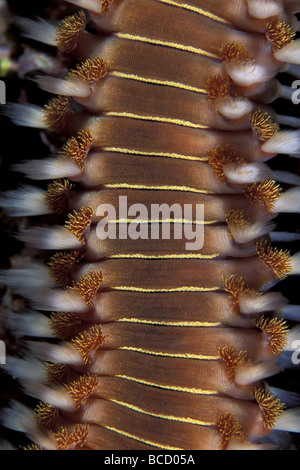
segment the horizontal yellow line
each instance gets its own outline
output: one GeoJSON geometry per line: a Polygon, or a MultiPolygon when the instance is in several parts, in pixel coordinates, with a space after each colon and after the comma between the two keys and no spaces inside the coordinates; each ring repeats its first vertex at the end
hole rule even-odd
{"type": "Polygon", "coordinates": [[[201,15],[218,22],[225,24],[232,24],[229,21],[221,17],[197,7],[187,4],[185,4],[179,3],[173,0],[157,0],[157,1],[184,9],[188,10],[201,15]]]}
{"type": "MultiPolygon", "coordinates": [[[[161,223],[159,224],[168,223],[173,223],[188,224],[192,223],[194,225],[212,225],[218,223],[218,221],[217,220],[209,221],[191,220],[193,221],[186,219],[164,219],[162,220],[158,219],[154,219],[142,220],[138,219],[138,224],[142,224],[161,223]]],[[[136,219],[131,219],[127,218],[129,219],[123,219],[109,220],[108,223],[115,224],[125,223],[130,224],[128,223],[136,222],[136,219]]]]}
{"type": "Polygon", "coordinates": [[[188,85],[186,85],[180,82],[177,82],[165,80],[161,80],[144,77],[133,74],[128,74],[121,72],[115,71],[110,74],[111,75],[120,78],[121,78],[138,81],[150,84],[158,85],[175,88],[181,89],[186,91],[198,93],[203,94],[207,94],[207,91],[204,89],[195,87],[188,85]]]}
{"type": "Polygon", "coordinates": [[[146,350],[141,348],[130,347],[128,346],[124,346],[119,348],[119,350],[124,350],[141,353],[144,354],[158,356],[163,357],[167,357],[185,359],[206,360],[218,361],[220,360],[220,356],[212,356],[199,354],[183,353],[171,353],[159,352],[150,350],[146,350]]]}
{"type": "Polygon", "coordinates": [[[147,411],[137,406],[121,401],[114,399],[109,399],[109,401],[129,409],[133,411],[138,412],[142,414],[156,418],[162,419],[170,421],[181,422],[194,425],[208,427],[213,426],[217,423],[211,422],[207,422],[200,420],[188,417],[184,418],[185,417],[181,417],[170,415],[159,414],[147,411]]]}
{"type": "Polygon", "coordinates": [[[140,253],[137,253],[133,254],[120,254],[110,255],[109,258],[112,259],[138,259],[149,260],[172,259],[210,259],[208,260],[214,259],[220,256],[220,254],[204,255],[196,253],[197,254],[181,254],[159,255],[144,255],[140,253]]]}
{"type": "Polygon", "coordinates": [[[214,292],[220,290],[220,287],[215,287],[207,288],[195,286],[183,286],[175,288],[165,289],[153,289],[141,288],[133,286],[117,286],[113,287],[114,290],[123,291],[128,291],[146,293],[156,293],[189,292],[214,292]]]}
{"type": "Polygon", "coordinates": [[[194,388],[182,387],[170,385],[165,385],[140,379],[137,379],[137,378],[124,375],[118,375],[114,376],[117,377],[130,381],[140,384],[157,388],[187,393],[199,395],[214,395],[218,394],[218,390],[205,390],[198,388],[194,388]]]}
{"type": "Polygon", "coordinates": [[[215,59],[221,59],[218,55],[211,53],[200,48],[197,48],[192,46],[188,46],[178,43],[171,42],[154,39],[149,38],[141,36],[129,34],[130,33],[116,33],[116,36],[122,39],[126,39],[145,43],[167,47],[180,50],[187,52],[193,53],[215,59]]]}
{"type": "Polygon", "coordinates": [[[143,185],[139,184],[119,183],[114,183],[112,184],[105,184],[105,188],[112,189],[124,189],[145,190],[168,191],[173,191],[190,192],[200,194],[216,194],[215,192],[209,191],[204,190],[186,186],[168,185],[143,185]]]}
{"type": "Polygon", "coordinates": [[[111,111],[104,114],[109,117],[115,117],[128,118],[132,119],[149,121],[163,123],[168,124],[172,124],[186,127],[190,128],[201,129],[209,129],[209,127],[201,124],[196,124],[189,121],[181,120],[179,119],[167,118],[156,116],[148,116],[140,115],[132,113],[124,112],[117,112],[111,111]]]}
{"type": "Polygon", "coordinates": [[[136,323],[141,324],[145,324],[161,326],[184,327],[209,327],[213,328],[215,327],[222,326],[222,322],[211,322],[189,321],[185,321],[171,322],[163,321],[149,320],[145,320],[137,318],[125,318],[118,319],[118,322],[136,323]]]}
{"type": "Polygon", "coordinates": [[[115,432],[125,437],[127,437],[139,442],[141,442],[147,445],[159,448],[159,449],[170,450],[183,450],[182,448],[169,446],[165,445],[155,442],[149,440],[143,439],[140,437],[127,432],[123,431],[111,426],[105,425],[102,426],[102,427],[114,432],[115,432]]]}
{"type": "Polygon", "coordinates": [[[208,162],[208,158],[206,157],[198,157],[174,153],[152,152],[146,152],[142,150],[129,149],[125,148],[111,147],[106,147],[102,150],[108,152],[122,153],[127,154],[144,156],[159,157],[178,159],[188,160],[193,161],[208,162]]]}

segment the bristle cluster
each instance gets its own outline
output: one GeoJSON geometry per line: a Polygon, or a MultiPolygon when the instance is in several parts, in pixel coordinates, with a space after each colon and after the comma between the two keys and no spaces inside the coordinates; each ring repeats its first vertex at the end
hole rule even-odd
{"type": "Polygon", "coordinates": [[[45,362],[44,364],[47,377],[49,383],[56,384],[61,384],[65,382],[67,377],[68,371],[68,366],[64,364],[57,363],[45,362]]]}
{"type": "Polygon", "coordinates": [[[66,340],[70,338],[77,332],[78,328],[81,324],[81,320],[74,314],[70,312],[58,312],[50,316],[51,322],[51,326],[50,324],[51,330],[55,333],[55,337],[66,340]]]}
{"type": "Polygon", "coordinates": [[[37,425],[37,428],[50,430],[54,428],[57,421],[57,418],[59,413],[57,408],[52,405],[47,404],[42,402],[40,402],[36,407],[34,411],[35,411],[35,421],[37,425]]]}
{"type": "Polygon", "coordinates": [[[75,211],[71,214],[70,213],[66,224],[65,222],[65,227],[72,233],[76,236],[79,241],[83,244],[85,243],[84,233],[91,223],[93,215],[93,211],[91,207],[83,208],[79,212],[75,211]]]}
{"type": "Polygon", "coordinates": [[[243,63],[247,62],[251,59],[248,52],[246,48],[242,43],[233,41],[225,44],[221,47],[220,52],[220,56],[221,58],[224,62],[229,61],[234,61],[238,63],[243,63]]]}
{"type": "Polygon", "coordinates": [[[45,106],[44,111],[44,121],[50,131],[61,132],[65,124],[67,117],[71,110],[71,105],[70,98],[65,96],[59,96],[54,98],[45,106]]]}
{"type": "Polygon", "coordinates": [[[278,21],[276,22],[268,22],[266,26],[266,36],[272,45],[272,49],[273,53],[274,53],[281,49],[288,44],[292,42],[295,38],[295,33],[289,24],[283,21],[278,21]]]}
{"type": "Polygon", "coordinates": [[[270,318],[262,316],[258,319],[254,319],[253,322],[257,328],[261,329],[267,337],[270,348],[273,354],[280,354],[284,349],[287,343],[288,326],[285,320],[277,318],[270,318]]]}
{"type": "Polygon", "coordinates": [[[247,198],[249,198],[253,203],[260,204],[265,207],[268,212],[272,212],[275,207],[275,203],[281,195],[282,190],[280,185],[273,180],[264,181],[259,183],[254,183],[247,188],[244,192],[247,198]]]}
{"type": "Polygon", "coordinates": [[[113,0],[101,0],[101,8],[102,6],[101,14],[104,15],[108,14],[109,10],[109,7],[112,1],[113,0]]]}
{"type": "Polygon", "coordinates": [[[100,79],[105,77],[107,73],[107,65],[105,61],[100,57],[96,57],[92,59],[88,59],[82,63],[77,65],[76,69],[69,72],[68,77],[73,78],[77,78],[81,80],[90,84],[100,79]]]}
{"type": "Polygon", "coordinates": [[[79,448],[83,447],[87,439],[89,428],[87,424],[78,424],[71,430],[65,427],[61,428],[54,436],[57,442],[58,450],[70,450],[75,448],[79,448]]]}
{"type": "Polygon", "coordinates": [[[244,365],[248,362],[247,355],[246,351],[239,351],[232,345],[220,348],[218,348],[219,355],[226,365],[226,371],[227,379],[229,383],[234,383],[235,377],[235,373],[238,366],[244,365]]]}
{"type": "Polygon", "coordinates": [[[225,98],[229,96],[230,94],[231,87],[232,83],[229,77],[223,77],[219,74],[215,75],[214,75],[207,81],[206,86],[206,90],[208,97],[208,101],[213,102],[219,98],[225,98]]]}
{"type": "Polygon", "coordinates": [[[226,221],[228,226],[228,230],[230,238],[233,238],[230,228],[231,227],[244,227],[250,224],[250,220],[247,214],[244,210],[231,210],[226,216],[226,221]]]}
{"type": "Polygon", "coordinates": [[[238,314],[240,309],[239,304],[239,295],[242,293],[249,293],[256,296],[260,296],[260,292],[256,291],[248,286],[247,285],[242,278],[240,278],[236,275],[232,275],[228,278],[224,278],[225,288],[224,286],[224,291],[230,293],[230,298],[232,302],[232,310],[234,314],[238,314]]]}
{"type": "Polygon", "coordinates": [[[59,153],[63,156],[70,158],[73,160],[81,171],[85,171],[84,164],[84,159],[86,158],[87,154],[90,149],[92,145],[92,137],[90,129],[86,129],[78,132],[77,137],[71,137],[62,148],[59,153]]]}
{"type": "Polygon", "coordinates": [[[268,113],[265,113],[259,110],[250,115],[250,121],[252,129],[258,136],[261,141],[265,142],[272,137],[278,132],[279,128],[278,123],[274,122],[268,113]]]}
{"type": "Polygon", "coordinates": [[[70,284],[71,279],[70,274],[70,268],[75,264],[79,262],[83,258],[79,251],[74,250],[70,252],[65,252],[61,251],[54,254],[50,259],[48,265],[50,269],[50,273],[54,280],[57,285],[66,285],[70,284]]]}
{"type": "Polygon", "coordinates": [[[222,184],[226,180],[224,172],[224,166],[229,163],[235,162],[239,163],[243,163],[245,161],[239,157],[234,149],[227,146],[223,148],[220,146],[215,147],[217,148],[212,149],[207,152],[207,156],[209,160],[209,162],[212,166],[217,177],[222,184]]]}
{"type": "Polygon", "coordinates": [[[93,307],[93,299],[103,281],[102,272],[91,271],[89,274],[80,277],[80,278],[73,282],[71,289],[77,291],[81,296],[89,307],[93,307]]]}
{"type": "Polygon", "coordinates": [[[83,359],[86,364],[90,362],[91,358],[91,354],[98,349],[103,342],[104,338],[102,334],[102,330],[100,325],[94,324],[90,329],[83,332],[71,340],[73,345],[81,355],[83,359]]]}
{"type": "Polygon", "coordinates": [[[69,179],[65,179],[61,180],[57,180],[49,184],[47,188],[46,198],[46,202],[51,212],[56,213],[62,214],[66,210],[68,197],[70,191],[74,188],[74,184],[70,183],[69,179]]]}
{"type": "Polygon", "coordinates": [[[285,406],[276,395],[262,388],[254,388],[254,396],[257,402],[260,407],[264,424],[267,429],[273,429],[277,421],[277,420],[284,410],[285,406]]]}
{"type": "Polygon", "coordinates": [[[218,429],[222,436],[222,441],[220,446],[220,450],[226,450],[231,439],[236,437],[242,440],[247,440],[247,434],[243,430],[236,417],[230,413],[227,414],[221,414],[218,418],[217,425],[218,429]]]}
{"type": "Polygon", "coordinates": [[[280,280],[284,279],[287,275],[292,273],[292,265],[291,256],[289,251],[271,247],[268,240],[261,240],[256,244],[257,254],[265,264],[273,273],[275,278],[280,280]]]}
{"type": "Polygon", "coordinates": [[[74,404],[76,408],[83,404],[93,392],[98,385],[99,381],[98,377],[94,375],[88,374],[90,375],[83,375],[78,379],[69,384],[65,385],[66,389],[71,396],[74,404]]]}
{"type": "Polygon", "coordinates": [[[59,49],[65,53],[71,53],[76,45],[79,36],[81,32],[85,29],[86,23],[86,16],[84,11],[80,10],[74,14],[64,19],[60,24],[57,29],[56,41],[59,49]]]}

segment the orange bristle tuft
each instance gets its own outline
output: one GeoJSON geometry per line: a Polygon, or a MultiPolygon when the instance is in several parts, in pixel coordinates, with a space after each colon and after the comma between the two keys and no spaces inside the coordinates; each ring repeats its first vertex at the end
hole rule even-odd
{"type": "Polygon", "coordinates": [[[71,53],[76,46],[80,33],[85,29],[86,23],[86,16],[84,11],[80,10],[74,14],[64,19],[60,24],[57,29],[56,38],[57,45],[60,51],[64,53],[71,53]]]}
{"type": "Polygon", "coordinates": [[[231,87],[232,83],[230,79],[227,77],[223,77],[219,74],[211,77],[206,83],[206,90],[208,97],[208,101],[213,102],[219,98],[225,98],[229,96],[230,94],[231,87]]]}
{"type": "Polygon", "coordinates": [[[230,238],[233,238],[232,234],[230,230],[230,226],[239,227],[244,227],[250,224],[250,220],[247,214],[244,210],[231,210],[226,216],[226,221],[228,226],[228,230],[230,238]]]}
{"type": "Polygon", "coordinates": [[[53,384],[60,384],[64,383],[67,379],[68,373],[68,366],[64,364],[54,363],[45,362],[44,364],[48,381],[53,384]]]}
{"type": "Polygon", "coordinates": [[[234,61],[239,63],[243,63],[247,62],[251,59],[246,48],[242,43],[233,41],[225,44],[221,47],[220,52],[220,56],[223,61],[223,62],[230,61],[234,61]]]}
{"type": "Polygon", "coordinates": [[[256,327],[262,330],[264,334],[268,337],[268,341],[270,346],[270,348],[273,354],[279,354],[283,351],[287,341],[288,327],[285,320],[276,318],[269,318],[262,316],[258,319],[254,319],[253,322],[256,327]]]}
{"type": "Polygon", "coordinates": [[[261,388],[255,388],[253,393],[256,400],[261,410],[263,420],[264,424],[267,429],[273,429],[277,421],[277,420],[284,410],[285,406],[276,395],[269,392],[261,388]]]}
{"type": "Polygon", "coordinates": [[[77,78],[90,84],[100,79],[105,77],[107,73],[107,64],[101,57],[97,57],[92,59],[88,59],[82,63],[77,65],[76,69],[69,72],[68,77],[73,78],[77,78]]]}
{"type": "Polygon", "coordinates": [[[78,380],[73,381],[71,384],[65,385],[66,390],[69,392],[72,397],[73,402],[76,408],[79,408],[81,404],[83,404],[89,397],[93,392],[99,383],[99,378],[95,375],[85,375],[80,377],[78,380]]]}
{"type": "Polygon", "coordinates": [[[73,137],[70,138],[59,152],[62,155],[72,159],[76,164],[81,171],[85,170],[84,164],[84,160],[86,157],[92,145],[92,138],[91,131],[88,129],[84,130],[78,131],[77,138],[73,137]]]}
{"type": "Polygon", "coordinates": [[[235,374],[237,367],[243,365],[247,362],[249,362],[246,355],[246,351],[238,351],[234,346],[230,345],[222,348],[218,348],[219,355],[226,365],[226,372],[227,378],[229,383],[234,383],[235,378],[235,374]]]}
{"type": "Polygon", "coordinates": [[[48,206],[52,212],[61,214],[65,211],[67,204],[69,192],[74,188],[74,184],[71,184],[69,180],[65,179],[61,180],[57,180],[49,184],[47,188],[46,198],[46,202],[48,206]]]}
{"type": "Polygon", "coordinates": [[[229,413],[227,414],[221,414],[218,419],[217,424],[218,429],[222,436],[222,442],[220,446],[220,450],[225,450],[228,446],[229,442],[233,437],[237,437],[243,441],[247,439],[247,435],[242,429],[236,417],[229,413]]]}
{"type": "Polygon", "coordinates": [[[41,402],[40,402],[34,410],[36,414],[35,419],[36,425],[37,423],[38,428],[42,429],[46,429],[50,430],[54,428],[56,424],[58,415],[58,409],[51,405],[41,402]]]}
{"type": "Polygon", "coordinates": [[[45,106],[44,111],[44,121],[49,129],[49,130],[57,132],[61,132],[65,124],[67,116],[71,110],[71,102],[69,97],[63,96],[59,96],[54,98],[45,106]]]}
{"type": "Polygon", "coordinates": [[[50,318],[51,320],[51,329],[59,339],[67,339],[71,337],[78,331],[78,327],[81,325],[81,321],[75,314],[67,312],[57,312],[59,313],[52,314],[50,318]]]}
{"type": "Polygon", "coordinates": [[[272,212],[275,207],[274,203],[280,197],[282,190],[279,184],[278,184],[273,180],[270,180],[258,183],[254,183],[244,190],[244,194],[253,202],[263,205],[268,212],[272,212]]]}
{"type": "Polygon", "coordinates": [[[68,285],[72,282],[70,270],[74,264],[77,264],[82,258],[80,252],[75,250],[71,252],[57,252],[53,255],[48,263],[48,267],[50,268],[50,272],[57,285],[68,285]]]}
{"type": "Polygon", "coordinates": [[[58,450],[69,450],[80,447],[83,447],[87,439],[89,428],[87,424],[76,424],[72,430],[70,430],[67,428],[61,428],[54,436],[57,442],[58,450]]]}
{"type": "Polygon", "coordinates": [[[112,1],[113,0],[101,0],[101,6],[102,8],[101,13],[102,15],[106,15],[109,11],[109,7],[112,1]]]}
{"type": "Polygon", "coordinates": [[[86,364],[90,363],[90,355],[99,348],[99,347],[103,342],[104,338],[102,334],[102,330],[100,325],[94,324],[90,329],[85,331],[81,333],[71,341],[74,347],[78,350],[86,364]]]}
{"type": "Polygon", "coordinates": [[[257,254],[265,264],[273,273],[275,278],[281,280],[285,278],[289,274],[291,274],[292,270],[292,265],[290,252],[288,250],[284,250],[271,247],[268,240],[261,240],[256,244],[257,254]]]}
{"type": "Polygon", "coordinates": [[[272,45],[272,49],[273,53],[275,53],[291,42],[295,39],[296,33],[294,32],[289,24],[283,21],[277,21],[276,23],[272,22],[268,22],[266,26],[266,38],[270,41],[272,45]]]}
{"type": "Polygon", "coordinates": [[[78,280],[74,281],[72,286],[70,289],[77,291],[86,302],[87,306],[92,307],[93,303],[92,301],[99,288],[103,281],[102,271],[98,272],[92,271],[90,273],[84,276],[81,276],[78,280]]]}
{"type": "Polygon", "coordinates": [[[207,156],[209,160],[209,162],[212,166],[220,182],[225,182],[226,180],[223,168],[226,164],[234,162],[240,163],[244,163],[244,160],[239,157],[236,153],[235,150],[229,147],[222,148],[221,146],[218,146],[214,149],[212,149],[207,152],[207,156]]]}
{"type": "Polygon", "coordinates": [[[268,113],[265,113],[259,110],[250,115],[250,121],[252,129],[258,136],[261,141],[265,142],[272,137],[278,132],[279,128],[278,123],[274,122],[268,113]]]}
{"type": "Polygon", "coordinates": [[[230,293],[230,298],[232,302],[232,310],[234,314],[239,314],[239,295],[242,293],[250,293],[257,296],[261,295],[261,293],[247,286],[247,285],[242,278],[238,279],[237,275],[232,275],[228,278],[224,278],[225,288],[224,286],[224,291],[230,293]]]}
{"type": "Polygon", "coordinates": [[[73,233],[82,244],[85,244],[84,233],[91,223],[93,215],[93,211],[91,207],[86,208],[81,208],[80,212],[74,211],[73,214],[69,214],[69,218],[67,222],[66,222],[64,226],[73,233]]]}

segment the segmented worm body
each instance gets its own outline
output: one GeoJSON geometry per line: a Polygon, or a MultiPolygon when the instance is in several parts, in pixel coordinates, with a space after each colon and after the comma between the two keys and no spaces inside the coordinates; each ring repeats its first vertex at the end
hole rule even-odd
{"type": "Polygon", "coordinates": [[[286,171],[273,171],[267,161],[278,155],[300,155],[300,139],[297,119],[276,114],[270,104],[277,99],[292,99],[291,91],[275,77],[281,72],[299,73],[300,55],[295,14],[300,8],[298,1],[142,0],[72,0],[78,9],[55,25],[41,20],[17,19],[25,36],[54,48],[76,62],[64,77],[38,75],[37,84],[53,96],[43,108],[26,104],[7,105],[7,114],[18,124],[43,130],[64,140],[57,153],[42,159],[19,162],[15,169],[33,180],[49,181],[47,187],[28,185],[4,194],[0,202],[12,216],[49,216],[49,222],[20,229],[19,238],[38,253],[22,266],[1,272],[1,281],[29,301],[25,312],[6,312],[8,327],[25,341],[23,356],[9,356],[3,370],[18,379],[25,393],[38,401],[34,411],[18,401],[2,411],[2,425],[27,434],[30,449],[150,449],[174,450],[197,449],[271,449],[277,430],[299,432],[297,398],[288,392],[270,387],[264,380],[278,373],[295,352],[300,327],[288,328],[288,321],[299,321],[299,311],[273,287],[280,280],[300,272],[299,255],[273,246],[272,241],[296,241],[296,234],[273,232],[277,213],[299,213],[298,177],[286,171]]]}

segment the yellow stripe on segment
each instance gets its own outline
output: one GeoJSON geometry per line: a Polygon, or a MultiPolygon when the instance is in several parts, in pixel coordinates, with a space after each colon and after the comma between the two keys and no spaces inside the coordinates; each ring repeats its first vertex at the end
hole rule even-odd
{"type": "Polygon", "coordinates": [[[116,286],[111,288],[114,290],[121,291],[127,291],[145,293],[159,293],[192,292],[214,292],[220,290],[220,287],[215,287],[207,288],[195,286],[184,286],[175,288],[165,289],[151,289],[141,288],[133,286],[116,286]]]}
{"type": "Polygon", "coordinates": [[[164,357],[176,358],[185,359],[206,360],[209,361],[218,361],[220,360],[220,356],[212,356],[199,354],[183,353],[167,353],[154,351],[150,350],[146,350],[141,348],[137,348],[128,346],[124,346],[117,349],[122,350],[124,350],[141,353],[142,354],[164,357]]]}
{"type": "Polygon", "coordinates": [[[144,439],[130,433],[123,431],[111,426],[105,425],[102,426],[102,427],[109,430],[117,433],[123,436],[145,444],[151,446],[156,447],[160,449],[167,450],[185,450],[183,449],[178,447],[174,447],[158,443],[144,439]]]}
{"type": "Polygon", "coordinates": [[[187,424],[191,424],[199,426],[210,427],[215,425],[217,423],[213,422],[208,422],[192,418],[186,417],[187,418],[170,415],[159,414],[147,411],[137,406],[121,401],[114,399],[109,399],[109,401],[129,409],[133,411],[138,412],[142,414],[156,418],[172,421],[178,422],[182,422],[187,424]]]}
{"type": "Polygon", "coordinates": [[[111,117],[117,117],[134,119],[139,120],[143,120],[162,123],[171,124],[182,126],[190,128],[201,129],[209,129],[209,127],[201,124],[196,124],[189,121],[182,120],[178,119],[168,118],[164,118],[157,116],[147,116],[141,115],[125,112],[116,112],[113,111],[105,113],[106,116],[111,117]]]}
{"type": "Polygon", "coordinates": [[[131,323],[144,324],[156,326],[160,326],[183,327],[203,327],[208,328],[206,327],[212,328],[222,326],[222,322],[208,322],[192,321],[188,322],[188,321],[171,322],[163,321],[149,320],[145,320],[137,318],[125,318],[127,317],[119,319],[118,318],[117,322],[124,322],[131,323]]]}
{"type": "Polygon", "coordinates": [[[169,5],[188,10],[206,17],[213,20],[221,23],[231,25],[229,24],[233,24],[227,20],[226,19],[209,12],[197,7],[187,4],[185,4],[179,3],[173,0],[156,0],[158,1],[169,5]]]}
{"type": "Polygon", "coordinates": [[[139,384],[157,388],[169,390],[174,391],[187,393],[199,395],[217,395],[219,392],[216,390],[205,390],[198,388],[193,388],[183,387],[168,385],[159,384],[154,382],[150,382],[142,379],[137,379],[137,378],[124,375],[116,375],[115,377],[121,378],[139,384]]]}
{"type": "Polygon", "coordinates": [[[208,162],[208,158],[206,157],[198,157],[186,155],[183,155],[175,153],[152,152],[146,152],[142,150],[137,150],[124,148],[112,147],[105,147],[102,151],[109,152],[122,153],[126,154],[135,155],[155,157],[160,157],[178,159],[195,161],[204,162],[208,162]]]}
{"type": "MultiPolygon", "coordinates": [[[[184,219],[162,219],[164,220],[154,219],[142,220],[138,219],[138,224],[165,223],[173,223],[188,224],[192,223],[194,225],[212,225],[218,223],[218,221],[217,220],[213,221],[202,221],[192,220],[192,221],[184,219]]],[[[135,222],[136,224],[136,219],[117,219],[115,220],[109,220],[108,222],[112,224],[118,224],[125,223],[130,224],[128,223],[135,222]]]]}
{"type": "Polygon", "coordinates": [[[176,88],[191,92],[193,92],[207,95],[207,93],[206,89],[194,87],[189,85],[186,85],[180,82],[175,82],[171,81],[154,79],[140,76],[133,74],[128,74],[121,72],[116,71],[109,74],[111,75],[120,78],[128,79],[142,82],[150,84],[159,85],[163,86],[176,88]]]}
{"type": "Polygon", "coordinates": [[[167,47],[193,53],[211,58],[220,60],[220,56],[216,54],[211,53],[200,48],[197,48],[192,46],[188,46],[178,43],[171,42],[154,39],[149,38],[141,36],[129,34],[130,33],[116,33],[116,36],[121,39],[125,39],[156,45],[167,47]]]}
{"type": "Polygon", "coordinates": [[[145,190],[168,191],[173,191],[190,192],[200,194],[216,194],[215,192],[204,190],[186,186],[166,185],[143,185],[139,184],[119,183],[113,184],[105,184],[104,187],[110,189],[124,189],[145,190]]]}
{"type": "Polygon", "coordinates": [[[109,259],[138,259],[147,260],[176,259],[208,259],[210,260],[215,259],[222,255],[218,254],[206,255],[204,255],[196,253],[197,254],[187,254],[153,255],[146,255],[139,253],[136,253],[132,254],[117,254],[108,256],[109,259]]]}

